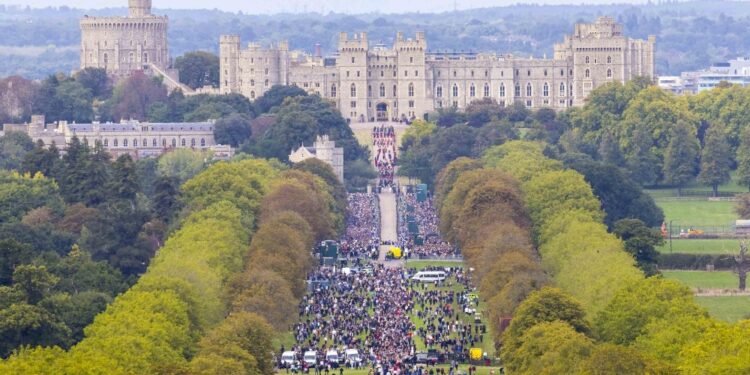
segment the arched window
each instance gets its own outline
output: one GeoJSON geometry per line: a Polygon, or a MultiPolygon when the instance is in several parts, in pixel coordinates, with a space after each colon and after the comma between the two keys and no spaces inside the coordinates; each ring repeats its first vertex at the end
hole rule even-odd
{"type": "Polygon", "coordinates": [[[104,139],[103,144],[104,147],[108,147],[109,146],[109,142],[108,139],[104,139]]]}
{"type": "Polygon", "coordinates": [[[331,97],[335,98],[337,95],[337,89],[335,83],[333,86],[332,84],[331,91],[331,97]]]}
{"type": "Polygon", "coordinates": [[[181,139],[181,145],[182,147],[186,147],[186,139],[182,138],[184,139],[181,139]]]}
{"type": "Polygon", "coordinates": [[[453,90],[453,97],[458,97],[458,86],[455,84],[454,83],[453,90]]]}
{"type": "Polygon", "coordinates": [[[543,88],[543,95],[544,97],[548,97],[549,95],[549,87],[548,83],[544,83],[543,88]]]}
{"type": "Polygon", "coordinates": [[[125,139],[123,141],[123,147],[128,147],[128,141],[129,140],[125,139]]]}
{"type": "Polygon", "coordinates": [[[470,87],[470,95],[471,97],[475,97],[476,95],[476,89],[473,83],[472,83],[470,87]]]}
{"type": "Polygon", "coordinates": [[[515,86],[515,90],[514,95],[516,97],[520,97],[521,95],[521,88],[520,84],[517,83],[515,86]]]}
{"type": "Polygon", "coordinates": [[[357,91],[356,84],[352,83],[350,91],[351,89],[350,95],[353,99],[354,98],[357,96],[357,91]]]}
{"type": "Polygon", "coordinates": [[[559,90],[560,94],[560,96],[565,96],[565,85],[566,84],[562,83],[561,82],[559,90]]]}
{"type": "Polygon", "coordinates": [[[610,64],[612,63],[612,59],[611,56],[608,56],[607,59],[607,63],[610,64]]]}
{"type": "Polygon", "coordinates": [[[148,147],[148,141],[145,137],[142,141],[142,147],[148,147]]]}
{"type": "Polygon", "coordinates": [[[526,90],[526,96],[528,97],[532,96],[532,87],[531,83],[527,83],[526,90]]]}
{"type": "Polygon", "coordinates": [[[483,96],[486,98],[490,96],[490,88],[489,84],[486,83],[484,87],[484,91],[483,96]]]}
{"type": "Polygon", "coordinates": [[[162,147],[165,148],[167,147],[167,143],[166,139],[163,139],[162,142],[162,147]]]}
{"type": "Polygon", "coordinates": [[[255,86],[255,82],[254,79],[251,79],[250,81],[250,85],[253,86],[255,86]]]}
{"type": "Polygon", "coordinates": [[[206,146],[206,142],[204,138],[202,138],[200,142],[201,146],[201,147],[205,147],[206,146]]]}
{"type": "Polygon", "coordinates": [[[442,86],[438,86],[436,90],[436,94],[438,98],[442,98],[443,96],[443,90],[442,86]]]}
{"type": "Polygon", "coordinates": [[[585,63],[588,64],[590,63],[590,59],[589,56],[586,56],[585,59],[585,63]]]}
{"type": "Polygon", "coordinates": [[[609,69],[607,71],[607,78],[612,78],[612,71],[613,70],[609,69]]]}
{"type": "Polygon", "coordinates": [[[379,90],[379,94],[381,98],[384,97],[385,97],[386,93],[385,85],[381,83],[379,90]]]}
{"type": "Polygon", "coordinates": [[[108,54],[106,53],[104,53],[103,57],[105,68],[108,64],[108,54]]]}
{"type": "Polygon", "coordinates": [[[196,145],[196,141],[195,139],[191,139],[191,147],[195,147],[196,145]]]}
{"type": "Polygon", "coordinates": [[[408,87],[408,95],[409,97],[413,97],[414,95],[414,84],[412,83],[410,83],[408,87]]]}
{"type": "Polygon", "coordinates": [[[156,138],[155,137],[152,141],[152,147],[156,147],[158,146],[158,142],[156,138]]]}
{"type": "Polygon", "coordinates": [[[505,97],[506,93],[506,89],[504,83],[501,83],[500,85],[499,92],[499,96],[501,97],[505,97]]]}
{"type": "Polygon", "coordinates": [[[255,91],[251,91],[250,97],[252,98],[250,99],[255,99],[256,97],[255,91]]]}
{"type": "Polygon", "coordinates": [[[590,71],[591,70],[587,69],[585,71],[585,78],[590,78],[590,71]]]}
{"type": "Polygon", "coordinates": [[[172,148],[176,148],[177,147],[177,143],[176,139],[173,138],[171,144],[172,148]]]}

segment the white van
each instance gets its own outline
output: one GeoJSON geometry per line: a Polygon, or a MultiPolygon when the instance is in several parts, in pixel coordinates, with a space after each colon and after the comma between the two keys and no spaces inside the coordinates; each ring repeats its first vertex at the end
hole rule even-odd
{"type": "Polygon", "coordinates": [[[337,351],[335,350],[329,350],[326,354],[326,361],[331,367],[336,368],[338,367],[339,363],[339,355],[337,351]]]}
{"type": "Polygon", "coordinates": [[[446,272],[442,271],[419,271],[416,275],[412,277],[412,280],[423,282],[429,282],[444,281],[446,278],[446,272]]]}
{"type": "Polygon", "coordinates": [[[308,367],[316,367],[317,365],[317,352],[315,351],[306,351],[303,358],[304,364],[308,367]]]}
{"type": "Polygon", "coordinates": [[[287,351],[282,354],[281,359],[281,364],[283,368],[290,368],[297,365],[297,356],[295,352],[291,351],[287,351]]]}
{"type": "Polygon", "coordinates": [[[345,352],[346,363],[347,363],[349,367],[355,368],[359,368],[362,364],[362,359],[357,349],[347,349],[345,352]]]}

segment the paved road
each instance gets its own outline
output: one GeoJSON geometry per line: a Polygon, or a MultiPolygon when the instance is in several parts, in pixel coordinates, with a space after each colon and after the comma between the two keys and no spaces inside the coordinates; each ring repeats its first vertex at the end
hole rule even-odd
{"type": "MultiPolygon", "coordinates": [[[[397,242],[398,240],[398,221],[397,217],[398,213],[396,195],[388,189],[383,189],[379,196],[381,221],[381,240],[397,242]]],[[[403,261],[386,261],[385,257],[391,246],[389,245],[380,246],[379,261],[378,262],[390,267],[398,267],[403,266],[403,261]]]]}

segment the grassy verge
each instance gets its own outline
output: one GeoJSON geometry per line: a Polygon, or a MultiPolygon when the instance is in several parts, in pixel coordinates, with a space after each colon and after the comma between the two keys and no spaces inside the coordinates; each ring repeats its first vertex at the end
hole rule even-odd
{"type": "Polygon", "coordinates": [[[716,297],[696,297],[696,302],[707,309],[713,317],[729,322],[735,322],[747,318],[750,314],[750,297],[746,296],[718,296],[716,297]]]}
{"type": "Polygon", "coordinates": [[[734,239],[673,239],[670,250],[670,243],[667,239],[664,244],[656,249],[662,253],[669,253],[702,254],[730,254],[737,253],[739,249],[739,241],[734,239]]]}
{"type": "Polygon", "coordinates": [[[719,289],[728,289],[737,288],[738,284],[737,276],[733,273],[728,271],[717,271],[713,272],[701,271],[663,271],[664,278],[673,279],[679,281],[692,288],[719,289]]]}

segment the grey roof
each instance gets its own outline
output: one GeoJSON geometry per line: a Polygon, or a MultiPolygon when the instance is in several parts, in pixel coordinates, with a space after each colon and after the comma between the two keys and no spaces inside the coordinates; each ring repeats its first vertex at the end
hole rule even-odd
{"type": "MultiPolygon", "coordinates": [[[[196,123],[134,123],[114,124],[110,123],[102,124],[98,124],[99,128],[101,132],[139,131],[143,127],[147,127],[149,131],[212,131],[214,124],[207,122],[198,122],[196,123]]],[[[95,124],[67,124],[68,128],[72,131],[77,132],[92,132],[95,124]]]]}

